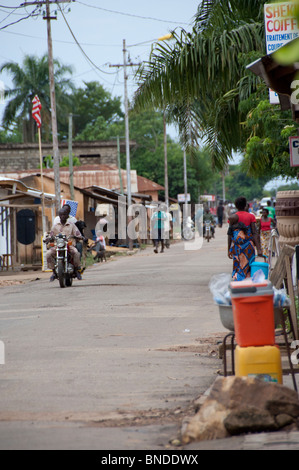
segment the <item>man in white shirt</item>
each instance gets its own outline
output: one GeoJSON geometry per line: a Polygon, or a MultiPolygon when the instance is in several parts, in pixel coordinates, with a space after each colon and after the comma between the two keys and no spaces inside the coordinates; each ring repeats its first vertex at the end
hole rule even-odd
{"type": "MultiPolygon", "coordinates": [[[[62,209],[64,209],[68,211],[68,222],[70,222],[74,224],[78,221],[77,220],[74,216],[70,215],[71,210],[71,206],[68,204],[64,204],[62,207],[62,209]]],[[[54,225],[60,222],[60,218],[59,215],[54,218],[53,225],[54,225]]]]}

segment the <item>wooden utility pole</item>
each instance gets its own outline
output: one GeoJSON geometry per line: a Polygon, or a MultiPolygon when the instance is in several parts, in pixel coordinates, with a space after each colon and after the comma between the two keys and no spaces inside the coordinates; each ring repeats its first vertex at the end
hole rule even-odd
{"type": "MultiPolygon", "coordinates": [[[[130,155],[129,129],[129,116],[128,101],[127,86],[127,82],[128,78],[126,70],[128,66],[141,65],[139,64],[127,64],[126,53],[127,53],[126,48],[126,42],[127,41],[123,40],[123,64],[111,65],[109,67],[123,67],[124,73],[124,96],[125,118],[125,130],[126,152],[126,162],[127,184],[127,204],[129,209],[132,203],[131,194],[131,176],[130,155]]],[[[129,249],[132,250],[133,246],[133,240],[129,239],[129,249]]],[[[129,217],[128,222],[129,224],[130,219],[129,217]]]]}
{"type": "Polygon", "coordinates": [[[72,127],[73,121],[73,116],[70,112],[69,117],[69,140],[68,144],[69,156],[69,166],[70,184],[70,188],[71,200],[74,200],[74,189],[73,170],[73,159],[72,148],[73,130],[72,132],[73,125],[72,127]]]}
{"type": "Polygon", "coordinates": [[[48,0],[41,0],[39,1],[25,2],[20,6],[46,5],[46,15],[43,19],[47,21],[48,56],[49,68],[50,95],[51,107],[52,134],[53,148],[53,164],[54,172],[55,194],[56,210],[59,211],[60,207],[60,178],[59,165],[60,161],[58,139],[56,107],[55,84],[54,76],[53,53],[52,43],[51,24],[51,20],[57,17],[50,17],[50,5],[60,3],[69,3],[74,0],[58,0],[54,1],[48,0]]]}
{"type": "Polygon", "coordinates": [[[164,175],[165,195],[165,201],[167,208],[168,211],[169,209],[169,193],[168,174],[168,168],[167,149],[167,137],[166,126],[166,122],[165,109],[163,112],[163,123],[164,143],[164,175]]]}
{"type": "Polygon", "coordinates": [[[49,0],[47,0],[46,5],[46,17],[44,18],[47,22],[48,51],[49,72],[50,90],[51,108],[52,130],[53,154],[53,160],[55,191],[55,195],[56,207],[57,213],[60,208],[60,176],[59,165],[60,161],[59,152],[58,140],[57,123],[56,108],[55,85],[54,77],[53,54],[52,43],[51,26],[50,7],[49,0]]]}

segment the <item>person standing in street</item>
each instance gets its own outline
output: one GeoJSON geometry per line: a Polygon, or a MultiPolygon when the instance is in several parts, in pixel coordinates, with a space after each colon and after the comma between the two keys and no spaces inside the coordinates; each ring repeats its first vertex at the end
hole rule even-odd
{"type": "Polygon", "coordinates": [[[276,218],[275,207],[271,205],[271,201],[269,200],[268,199],[267,204],[268,213],[270,217],[271,218],[275,221],[276,218]]]}
{"type": "Polygon", "coordinates": [[[223,202],[221,200],[217,208],[218,227],[220,227],[221,228],[223,224],[224,210],[223,202]]]}
{"type": "Polygon", "coordinates": [[[172,227],[172,216],[170,212],[168,210],[166,205],[162,205],[164,206],[161,206],[161,210],[165,211],[166,219],[164,222],[164,240],[165,246],[168,250],[170,247],[170,239],[172,227]]]}
{"type": "Polygon", "coordinates": [[[276,227],[276,223],[274,219],[273,218],[269,216],[269,209],[264,207],[262,210],[262,215],[260,219],[257,224],[259,230],[260,240],[262,250],[263,254],[265,257],[269,257],[269,252],[271,233],[272,227],[274,228],[276,227]]]}
{"type": "Polygon", "coordinates": [[[164,241],[164,225],[167,220],[167,216],[165,212],[165,211],[160,210],[163,209],[159,206],[153,214],[151,220],[153,236],[154,246],[154,253],[158,253],[159,242],[160,244],[161,242],[161,249],[160,253],[163,253],[165,244],[164,241]]]}

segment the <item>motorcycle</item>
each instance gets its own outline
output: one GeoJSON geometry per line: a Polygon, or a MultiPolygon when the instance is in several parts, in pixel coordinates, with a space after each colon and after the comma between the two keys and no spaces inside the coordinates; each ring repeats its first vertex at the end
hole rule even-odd
{"type": "Polygon", "coordinates": [[[213,236],[212,229],[212,225],[211,221],[206,221],[204,225],[205,228],[204,237],[207,241],[208,243],[210,240],[213,236]]]}
{"type": "Polygon", "coordinates": [[[195,225],[193,221],[190,216],[188,217],[187,217],[185,221],[184,220],[182,235],[185,240],[191,240],[194,238],[195,234],[195,225]]]}
{"type": "MultiPolygon", "coordinates": [[[[54,242],[52,246],[56,246],[56,257],[54,270],[59,282],[61,288],[67,287],[71,287],[73,280],[76,276],[74,265],[72,263],[71,255],[69,247],[72,243],[72,241],[66,237],[67,236],[61,233],[54,237],[54,242]]],[[[44,241],[45,243],[52,242],[53,239],[45,239],[44,241]]]]}

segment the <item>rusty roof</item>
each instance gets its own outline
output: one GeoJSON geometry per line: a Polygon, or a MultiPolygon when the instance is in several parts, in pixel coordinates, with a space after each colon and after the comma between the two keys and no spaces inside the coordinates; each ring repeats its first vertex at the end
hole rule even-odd
{"type": "Polygon", "coordinates": [[[157,183],[154,182],[142,176],[137,175],[138,192],[141,193],[149,191],[154,191],[165,190],[165,188],[157,183]]]}

